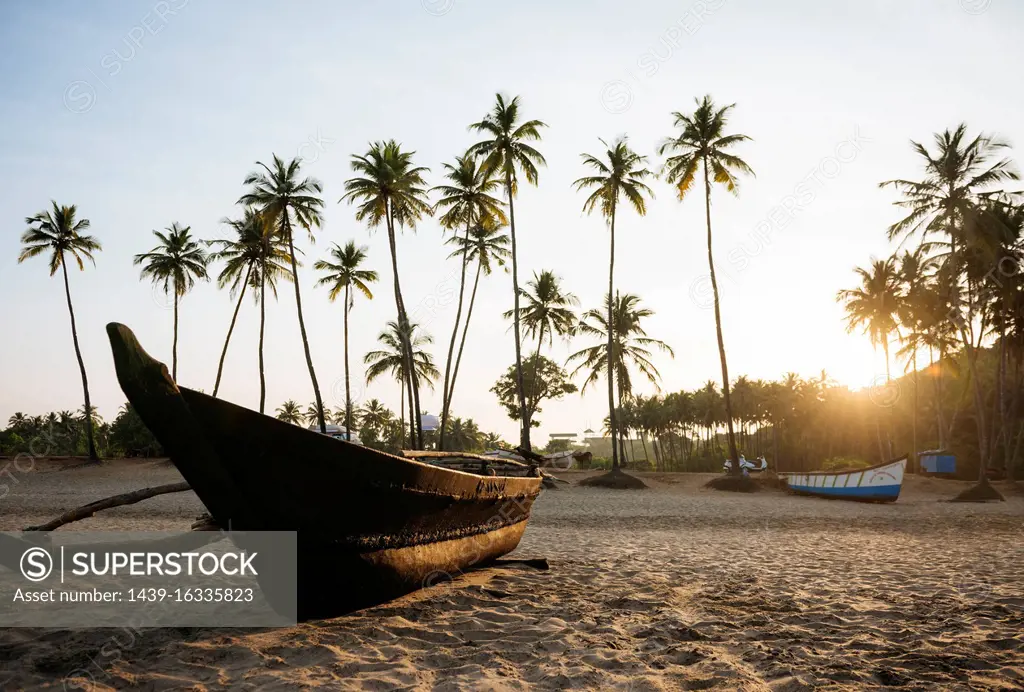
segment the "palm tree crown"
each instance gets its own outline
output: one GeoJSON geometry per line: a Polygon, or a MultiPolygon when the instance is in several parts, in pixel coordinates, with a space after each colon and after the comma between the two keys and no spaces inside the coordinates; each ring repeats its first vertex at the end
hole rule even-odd
{"type": "Polygon", "coordinates": [[[303,414],[298,403],[293,400],[287,400],[276,411],[276,419],[296,425],[301,425],[303,421],[303,414]]]}
{"type": "Polygon", "coordinates": [[[748,136],[740,134],[725,134],[729,114],[736,104],[731,104],[720,108],[716,107],[710,96],[706,95],[700,100],[693,114],[673,113],[674,125],[682,130],[679,135],[662,142],[658,154],[672,153],[664,163],[664,173],[668,181],[676,187],[679,199],[683,199],[692,186],[700,167],[705,165],[710,178],[716,183],[722,184],[733,194],[738,192],[738,173],[754,175],[753,171],[747,163],[728,151],[733,145],[751,140],[748,136]]]}
{"type": "Polygon", "coordinates": [[[351,156],[351,168],[358,176],[345,181],[344,185],[345,193],[339,201],[357,204],[356,219],[367,222],[370,227],[393,223],[401,227],[415,228],[416,224],[422,217],[431,215],[432,209],[427,202],[427,193],[424,175],[430,169],[413,165],[412,159],[416,151],[402,151],[401,144],[394,140],[372,143],[366,154],[351,156]]]}
{"type": "Polygon", "coordinates": [[[621,198],[625,198],[638,214],[642,216],[646,214],[646,204],[645,195],[653,197],[653,191],[643,181],[654,174],[644,166],[647,161],[646,157],[638,154],[629,147],[625,136],[616,139],[610,146],[603,139],[599,140],[606,148],[606,161],[587,153],[581,155],[585,165],[596,170],[595,175],[582,177],[573,183],[578,191],[595,188],[584,204],[584,211],[589,213],[597,209],[608,219],[613,215],[621,198]]]}
{"type": "Polygon", "coordinates": [[[312,177],[299,178],[301,158],[294,158],[287,164],[275,154],[271,166],[257,160],[257,165],[262,169],[250,173],[242,183],[250,188],[238,201],[240,205],[255,207],[268,218],[278,222],[285,242],[291,242],[291,228],[293,224],[305,229],[312,239],[312,229],[322,225],[322,182],[312,177]]]}
{"type": "Polygon", "coordinates": [[[381,428],[393,420],[393,413],[383,405],[378,399],[375,398],[368,401],[362,408],[360,414],[361,423],[364,427],[377,429],[381,428]]]}
{"type": "MultiPolygon", "coordinates": [[[[540,346],[545,336],[550,346],[555,335],[569,335],[576,327],[576,314],[572,307],[580,305],[578,298],[571,292],[563,291],[560,278],[551,270],[542,270],[538,275],[536,271],[521,293],[526,305],[521,309],[521,319],[527,334],[532,338],[537,338],[540,346]]],[[[503,314],[507,320],[513,316],[511,310],[503,314]]]]}
{"type": "Polygon", "coordinates": [[[182,226],[175,222],[163,232],[153,231],[160,243],[149,252],[135,255],[133,264],[142,266],[141,277],[150,279],[161,286],[165,293],[183,296],[194,287],[196,280],[208,280],[207,265],[209,261],[208,255],[191,235],[191,228],[182,226]]]}
{"type": "MultiPolygon", "coordinates": [[[[612,330],[614,348],[611,359],[621,395],[627,398],[632,392],[632,380],[629,372],[631,364],[653,384],[657,386],[660,374],[652,361],[652,349],[658,349],[674,357],[674,353],[669,345],[659,340],[648,337],[640,322],[655,313],[651,309],[640,307],[640,298],[632,294],[618,294],[614,300],[612,330]]],[[[584,370],[590,370],[581,391],[597,381],[607,371],[609,359],[606,345],[609,332],[608,321],[608,295],[602,309],[592,309],[583,314],[576,333],[602,338],[599,344],[581,350],[569,356],[568,363],[579,362],[570,375],[574,376],[584,370]]]]}
{"type": "MultiPolygon", "coordinates": [[[[390,374],[401,383],[406,377],[402,346],[403,340],[399,333],[399,326],[395,321],[388,321],[385,330],[378,335],[378,340],[384,348],[366,353],[363,362],[367,364],[366,379],[368,383],[385,374],[390,374]]],[[[431,355],[421,347],[433,343],[433,338],[427,334],[416,334],[419,325],[410,324],[411,336],[407,339],[412,346],[415,366],[418,375],[433,390],[433,382],[440,374],[434,363],[431,355]]]]}
{"type": "Polygon", "coordinates": [[[461,257],[465,255],[470,263],[477,262],[484,275],[490,275],[496,266],[501,268],[510,256],[509,243],[509,236],[502,232],[500,222],[491,217],[486,217],[472,227],[468,238],[454,235],[445,242],[456,247],[448,257],[452,258],[461,257]]]}
{"type": "Polygon", "coordinates": [[[19,262],[51,251],[49,263],[51,277],[63,266],[65,255],[71,255],[75,260],[80,270],[84,270],[83,257],[95,264],[93,253],[102,250],[101,243],[92,236],[83,234],[91,225],[88,219],[77,220],[77,205],[61,206],[54,201],[51,210],[41,212],[24,220],[29,226],[20,239],[23,246],[18,258],[19,262]]]}
{"type": "Polygon", "coordinates": [[[526,142],[541,140],[540,130],[547,125],[538,119],[519,123],[519,111],[520,101],[518,96],[509,101],[501,94],[497,94],[495,104],[491,112],[480,121],[470,125],[470,129],[489,137],[471,146],[468,154],[483,157],[483,169],[489,174],[494,173],[511,182],[510,192],[514,195],[517,191],[518,172],[521,171],[527,182],[536,185],[538,178],[538,165],[547,165],[544,156],[526,142]]]}
{"type": "Polygon", "coordinates": [[[985,225],[990,221],[985,207],[1000,194],[992,186],[1020,178],[1009,158],[998,158],[1010,145],[996,137],[982,134],[968,140],[966,124],[961,123],[956,129],[934,134],[935,154],[919,143],[911,140],[911,146],[924,162],[924,178],[920,181],[896,179],[880,183],[880,187],[892,187],[904,197],[895,204],[909,210],[908,215],[888,228],[889,239],[920,233],[926,235],[937,233],[951,235],[958,241],[966,240],[964,233],[976,224],[985,225]]]}
{"type": "Polygon", "coordinates": [[[347,289],[360,291],[367,299],[372,299],[373,295],[368,284],[378,281],[378,272],[358,268],[365,261],[368,249],[364,246],[356,246],[355,242],[350,240],[344,247],[334,243],[329,251],[330,260],[318,260],[313,267],[318,271],[327,273],[316,282],[317,286],[325,285],[330,287],[329,298],[332,302],[347,289]]]}
{"type": "MultiPolygon", "coordinates": [[[[286,263],[290,259],[281,237],[277,235],[271,220],[265,215],[252,208],[246,208],[242,219],[223,219],[222,223],[228,225],[236,234],[235,239],[220,239],[206,242],[209,246],[219,248],[210,254],[210,261],[225,261],[224,265],[217,277],[218,288],[230,287],[232,297],[240,289],[246,286],[258,290],[262,282],[277,296],[276,283],[279,278],[290,282],[292,278],[286,263]]],[[[253,292],[254,301],[259,301],[259,294],[253,292]]]]}
{"type": "Polygon", "coordinates": [[[899,279],[895,261],[891,258],[873,261],[870,269],[858,268],[854,270],[862,282],[859,288],[838,291],[837,300],[843,301],[847,317],[848,331],[852,332],[863,327],[873,346],[888,349],[889,336],[897,329],[899,304],[899,279]]]}
{"type": "Polygon", "coordinates": [[[450,229],[468,227],[486,215],[500,219],[503,223],[507,222],[503,209],[502,202],[490,194],[501,187],[501,181],[491,176],[491,171],[481,164],[478,158],[474,155],[468,153],[457,157],[454,164],[443,163],[444,175],[449,182],[432,188],[430,192],[437,192],[442,196],[434,205],[434,210],[445,209],[444,213],[438,218],[443,228],[450,229]]]}

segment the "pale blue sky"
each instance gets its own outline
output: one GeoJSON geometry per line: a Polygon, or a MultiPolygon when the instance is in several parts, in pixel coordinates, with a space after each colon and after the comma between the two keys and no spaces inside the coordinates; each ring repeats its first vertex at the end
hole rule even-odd
{"type": "MultiPolygon", "coordinates": [[[[362,381],[359,359],[394,312],[386,239],[357,223],[349,206],[338,204],[350,157],[375,139],[398,138],[440,183],[440,166],[475,140],[465,127],[488,111],[496,91],[522,95],[524,114],[550,124],[539,147],[549,160],[538,189],[524,188],[516,205],[523,279],[536,269],[553,268],[588,308],[598,304],[606,283],[607,233],[600,217],[585,217],[571,182],[582,174],[579,153],[600,151],[597,138],[625,134],[657,166],[656,143],[672,132],[670,115],[705,93],[737,105],[731,128],[755,139],[738,150],[757,172],[736,198],[715,192],[713,216],[731,374],[774,379],[791,370],[809,377],[824,368],[842,381],[864,386],[885,369],[863,338],[846,337],[834,293],[853,282],[852,267],[889,251],[883,231],[899,214],[877,182],[920,172],[906,142],[962,121],[1024,145],[1024,96],[1015,82],[1024,58],[1024,8],[1008,0],[833,1],[700,0],[693,2],[403,0],[392,2],[144,2],[7,2],[0,5],[0,296],[0,421],[17,410],[33,413],[81,407],[81,389],[60,282],[49,278],[43,260],[15,263],[25,217],[56,201],[77,204],[105,246],[94,268],[72,274],[72,288],[94,400],[108,420],[124,400],[115,380],[103,326],[112,319],[129,324],[152,354],[170,360],[171,313],[132,265],[131,256],[153,246],[151,231],[181,221],[201,237],[216,237],[256,159],[303,154],[325,186],[326,222],[315,247],[302,243],[310,260],[322,256],[330,242],[354,239],[370,247],[370,264],[383,274],[374,302],[359,301],[352,315],[354,382],[362,381]]],[[[666,390],[693,388],[719,375],[712,314],[705,306],[707,268],[700,197],[679,204],[665,182],[654,182],[657,196],[646,219],[624,214],[618,224],[617,285],[656,311],[648,333],[673,345],[677,358],[658,357],[666,390]]],[[[510,307],[511,276],[499,273],[482,283],[454,410],[514,440],[515,430],[488,389],[513,358],[512,339],[499,314],[510,307]]],[[[445,299],[458,280],[436,221],[428,219],[398,246],[406,303],[439,306],[419,311],[442,362],[455,305],[445,299]]],[[[209,391],[233,302],[211,284],[200,287],[181,304],[180,382],[209,391]]],[[[268,404],[312,400],[290,292],[268,310],[268,404]]],[[[314,361],[328,404],[341,406],[341,309],[329,303],[308,268],[301,276],[314,361]]],[[[225,398],[255,408],[257,310],[245,302],[221,387],[225,398]]],[[[541,434],[598,427],[606,411],[599,391],[543,407],[541,434]]],[[[398,385],[383,381],[355,391],[398,408],[398,385]]],[[[555,347],[559,360],[585,342],[555,347]]],[[[423,404],[432,413],[440,407],[436,394],[423,404]]]]}

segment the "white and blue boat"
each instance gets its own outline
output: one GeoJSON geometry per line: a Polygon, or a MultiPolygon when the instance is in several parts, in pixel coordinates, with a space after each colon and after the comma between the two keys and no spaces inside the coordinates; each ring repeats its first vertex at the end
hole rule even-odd
{"type": "Polygon", "coordinates": [[[868,468],[841,471],[789,473],[780,473],[779,476],[787,481],[789,489],[795,493],[830,498],[874,502],[893,502],[898,499],[901,489],[908,456],[868,468]]]}

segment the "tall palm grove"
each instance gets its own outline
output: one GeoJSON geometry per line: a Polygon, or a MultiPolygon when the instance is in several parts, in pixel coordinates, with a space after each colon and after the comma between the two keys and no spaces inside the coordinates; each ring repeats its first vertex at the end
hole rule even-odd
{"type": "MultiPolygon", "coordinates": [[[[467,127],[480,140],[442,164],[438,181],[406,142],[378,139],[353,156],[338,199],[368,230],[386,233],[389,257],[374,257],[355,239],[330,243],[326,255],[308,263],[323,291],[303,296],[299,274],[307,254],[297,244],[323,234],[324,183],[303,173],[303,161],[272,155],[243,178],[236,216],[221,220],[230,237],[205,242],[177,220],[154,234],[158,245],[135,256],[135,262],[173,308],[172,375],[178,368],[179,314],[195,284],[214,277],[234,302],[211,388],[217,397],[225,368],[239,367],[228,355],[246,347],[256,352],[260,390],[253,407],[289,422],[321,430],[337,424],[377,449],[475,450],[504,446],[530,452],[545,404],[598,386],[607,399],[606,444],[597,463],[619,476],[623,468],[710,471],[742,455],[765,455],[780,471],[885,461],[908,451],[952,450],[983,485],[994,475],[1020,473],[1024,451],[1024,331],[1024,285],[1020,271],[1024,242],[1024,207],[1008,142],[961,125],[934,135],[931,144],[910,143],[921,165],[879,185],[894,194],[899,216],[890,227],[877,229],[899,248],[891,257],[872,258],[835,297],[845,309],[847,330],[865,334],[886,360],[885,378],[858,392],[835,383],[826,372],[807,380],[791,373],[773,382],[730,376],[723,325],[737,309],[722,302],[715,269],[712,204],[738,204],[742,180],[755,174],[747,159],[754,140],[728,127],[735,104],[720,105],[707,95],[666,119],[666,135],[652,156],[637,151],[627,136],[600,141],[600,151],[581,154],[581,176],[573,183],[583,210],[607,229],[607,288],[600,303],[583,310],[570,285],[578,278],[551,268],[521,266],[521,248],[538,242],[539,231],[515,215],[521,185],[540,185],[546,161],[542,151],[548,125],[532,116],[521,98],[498,94],[491,108],[467,127]],[[661,186],[683,204],[695,194],[703,201],[704,233],[687,240],[708,259],[720,373],[696,391],[664,391],[656,360],[673,356],[672,346],[644,328],[652,311],[616,271],[616,231],[642,224],[661,186]],[[464,384],[459,378],[480,282],[508,275],[506,320],[515,360],[497,372],[493,392],[520,432],[512,445],[456,414],[464,384]],[[460,277],[453,323],[437,339],[413,320],[399,267],[403,235],[430,217],[437,217],[460,277]],[[295,299],[295,321],[309,378],[306,392],[267,410],[266,300],[276,298],[280,282],[291,284],[295,299]],[[344,404],[334,411],[326,406],[309,342],[304,304],[324,298],[341,308],[344,404]],[[352,357],[349,352],[349,314],[370,301],[391,301],[374,351],[352,357]],[[393,380],[400,405],[396,413],[377,400],[353,401],[352,380],[393,380]],[[246,298],[260,311],[258,344],[232,344],[232,334],[246,298]],[[438,424],[424,415],[423,392],[441,387],[438,424]],[[564,364],[549,358],[555,339],[578,345],[564,364]]],[[[16,412],[0,435],[0,453],[37,452],[43,435],[51,454],[159,454],[159,448],[128,404],[111,424],[104,423],[91,404],[86,365],[82,358],[69,269],[94,264],[103,247],[76,206],[56,203],[27,219],[19,262],[45,257],[51,276],[60,273],[83,390],[83,409],[32,416],[16,412]]]]}

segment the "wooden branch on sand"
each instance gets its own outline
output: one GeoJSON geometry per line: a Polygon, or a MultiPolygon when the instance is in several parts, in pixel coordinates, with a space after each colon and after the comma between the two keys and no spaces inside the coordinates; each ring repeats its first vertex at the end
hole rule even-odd
{"type": "Polygon", "coordinates": [[[160,495],[191,490],[190,486],[187,481],[146,488],[105,498],[68,511],[54,519],[42,525],[27,527],[24,531],[52,531],[66,524],[91,517],[98,511],[135,503],[160,495]]]}

